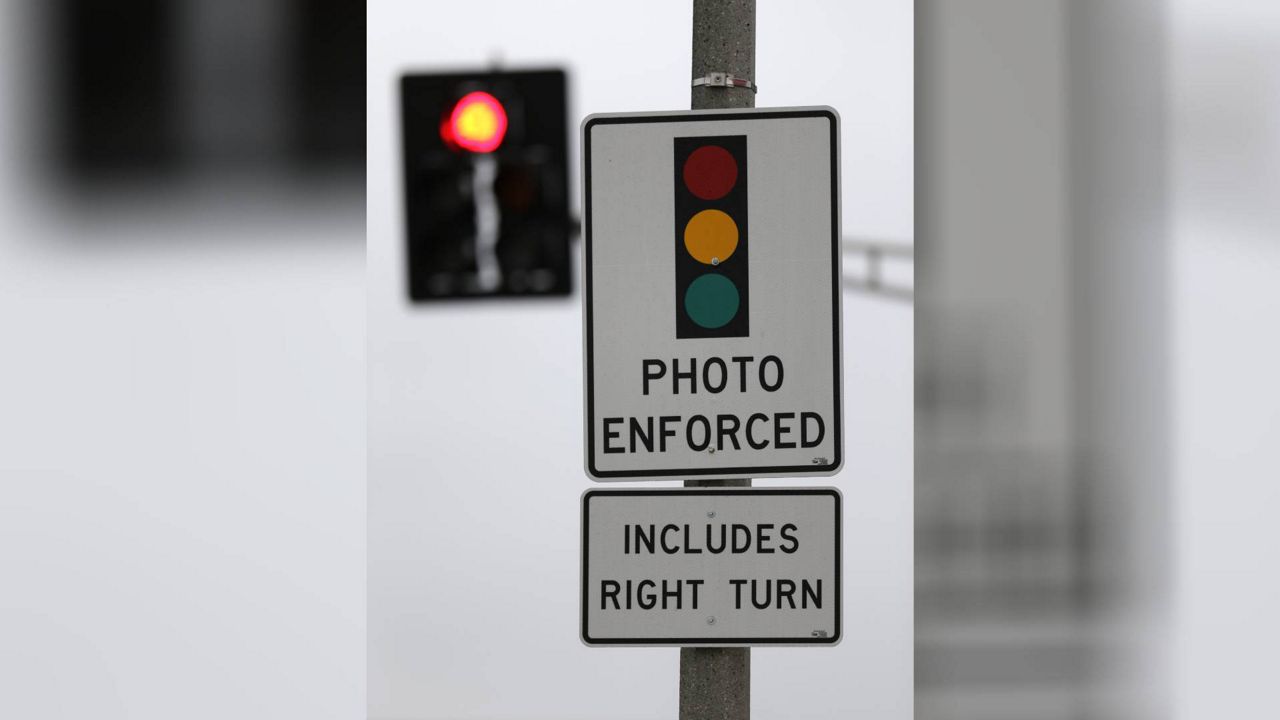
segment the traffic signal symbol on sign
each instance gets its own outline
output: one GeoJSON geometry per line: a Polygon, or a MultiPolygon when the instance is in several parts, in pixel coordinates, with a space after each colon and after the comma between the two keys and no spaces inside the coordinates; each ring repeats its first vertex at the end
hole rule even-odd
{"type": "Polygon", "coordinates": [[[749,335],[749,301],[747,190],[747,159],[746,136],[678,137],[674,139],[675,181],[675,297],[677,338],[745,337],[749,335]]]}

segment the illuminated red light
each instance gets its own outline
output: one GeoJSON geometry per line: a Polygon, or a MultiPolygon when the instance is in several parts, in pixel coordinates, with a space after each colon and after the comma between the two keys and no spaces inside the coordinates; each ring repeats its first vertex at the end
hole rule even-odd
{"type": "Polygon", "coordinates": [[[508,124],[507,116],[503,105],[491,94],[481,91],[475,91],[464,96],[456,103],[448,120],[442,125],[441,134],[446,143],[475,153],[487,153],[496,150],[504,139],[508,124]]]}

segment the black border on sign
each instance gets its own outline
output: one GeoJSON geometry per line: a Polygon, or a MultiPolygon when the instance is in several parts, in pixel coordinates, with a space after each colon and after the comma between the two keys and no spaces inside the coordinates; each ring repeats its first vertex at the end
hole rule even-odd
{"type": "Polygon", "coordinates": [[[837,488],[718,488],[696,489],[599,489],[586,490],[582,496],[580,594],[580,638],[586,645],[709,646],[779,645],[837,645],[842,637],[842,497],[837,488]],[[834,501],[834,551],[835,605],[834,632],[830,638],[815,638],[810,636],[787,638],[621,638],[593,639],[588,632],[588,614],[589,502],[593,497],[610,495],[645,496],[739,496],[743,495],[830,496],[834,501]]]}
{"type": "Polygon", "coordinates": [[[681,478],[691,476],[757,476],[763,473],[808,475],[834,472],[841,466],[843,449],[841,388],[840,305],[841,296],[840,257],[838,116],[830,109],[806,109],[751,112],[700,112],[694,113],[591,118],[583,124],[584,220],[583,226],[584,248],[585,297],[587,466],[588,473],[593,479],[632,478],[639,480],[654,478],[681,478]],[[760,466],[719,468],[685,468],[650,470],[599,470],[596,466],[595,442],[593,296],[592,252],[591,131],[595,125],[800,118],[823,117],[829,119],[831,151],[832,301],[833,343],[833,405],[834,411],[833,436],[836,440],[831,463],[823,465],[760,466]]]}

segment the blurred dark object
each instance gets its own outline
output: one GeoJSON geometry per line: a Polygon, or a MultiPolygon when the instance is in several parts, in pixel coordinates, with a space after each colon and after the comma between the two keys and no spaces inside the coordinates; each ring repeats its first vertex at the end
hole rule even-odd
{"type": "Polygon", "coordinates": [[[298,20],[299,64],[298,132],[300,140],[297,149],[303,161],[332,162],[364,168],[366,141],[366,3],[348,0],[292,0],[298,20]]]}
{"type": "Polygon", "coordinates": [[[566,77],[562,70],[405,75],[401,83],[409,296],[415,302],[441,299],[504,296],[567,295],[571,290],[569,197],[568,193],[566,77]]]}
{"type": "Polygon", "coordinates": [[[61,95],[62,99],[60,155],[73,173],[110,169],[152,170],[174,164],[177,158],[178,133],[176,128],[175,67],[171,60],[176,36],[171,31],[176,4],[165,0],[135,0],[131,2],[105,3],[82,0],[61,0],[55,33],[62,41],[53,45],[61,49],[61,95]]]}
{"type": "Polygon", "coordinates": [[[55,107],[52,144],[57,163],[73,181],[128,178],[166,182],[176,176],[229,170],[261,172],[362,171],[364,166],[365,110],[365,3],[348,0],[123,0],[115,2],[56,0],[49,8],[55,107]]]}

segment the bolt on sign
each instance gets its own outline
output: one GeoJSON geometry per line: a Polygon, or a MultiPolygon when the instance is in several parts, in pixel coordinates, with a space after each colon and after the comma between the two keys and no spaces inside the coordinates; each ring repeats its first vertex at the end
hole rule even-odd
{"type": "Polygon", "coordinates": [[[588,490],[582,498],[581,638],[587,645],[674,645],[689,646],[834,645],[841,636],[841,496],[834,488],[588,490]]]}
{"type": "Polygon", "coordinates": [[[829,107],[591,115],[583,122],[586,279],[585,306],[585,456],[588,475],[600,481],[670,478],[739,478],[835,474],[843,463],[838,115],[829,107]]]}

